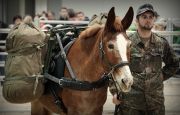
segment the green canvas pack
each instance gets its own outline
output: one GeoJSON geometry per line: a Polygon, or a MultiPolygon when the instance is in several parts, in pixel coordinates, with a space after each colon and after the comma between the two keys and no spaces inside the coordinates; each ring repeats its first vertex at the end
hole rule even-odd
{"type": "Polygon", "coordinates": [[[6,50],[8,54],[7,58],[5,62],[5,77],[3,85],[3,95],[6,100],[13,103],[23,103],[30,102],[38,98],[42,95],[44,90],[43,80],[42,70],[43,72],[43,53],[45,46],[45,33],[43,32],[38,28],[31,22],[23,22],[20,24],[15,26],[9,33],[6,39],[6,50]]]}

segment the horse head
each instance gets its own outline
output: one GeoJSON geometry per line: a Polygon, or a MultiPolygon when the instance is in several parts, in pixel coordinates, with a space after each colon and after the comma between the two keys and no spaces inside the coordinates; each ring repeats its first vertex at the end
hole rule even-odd
{"type": "Polygon", "coordinates": [[[130,57],[130,45],[131,43],[127,36],[126,31],[131,24],[133,19],[133,9],[134,8],[130,7],[124,18],[121,21],[121,18],[116,16],[114,11],[114,7],[112,7],[109,12],[108,15],[106,23],[104,28],[103,33],[101,37],[101,42],[103,43],[99,43],[104,45],[102,47],[100,44],[100,48],[101,46],[103,56],[101,56],[104,62],[105,67],[111,69],[111,74],[118,91],[120,90],[124,92],[128,92],[131,88],[131,86],[133,83],[133,77],[130,71],[128,64],[130,57]]]}

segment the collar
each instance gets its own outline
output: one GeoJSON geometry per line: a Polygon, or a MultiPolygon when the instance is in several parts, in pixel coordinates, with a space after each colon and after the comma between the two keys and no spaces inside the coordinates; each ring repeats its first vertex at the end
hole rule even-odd
{"type": "MultiPolygon", "coordinates": [[[[134,42],[136,45],[140,43],[141,41],[142,43],[142,41],[137,31],[135,32],[135,36],[134,36],[135,38],[134,42]]],[[[151,35],[150,42],[151,44],[155,44],[157,40],[156,39],[155,35],[152,31],[152,37],[151,35]]]]}

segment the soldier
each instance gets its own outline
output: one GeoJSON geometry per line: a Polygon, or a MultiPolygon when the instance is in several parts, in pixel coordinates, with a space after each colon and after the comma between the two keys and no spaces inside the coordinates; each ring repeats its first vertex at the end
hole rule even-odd
{"type": "Polygon", "coordinates": [[[115,87],[111,86],[110,90],[113,95],[113,102],[117,105],[119,112],[115,111],[115,115],[165,115],[164,99],[163,88],[163,82],[174,75],[178,68],[178,60],[174,53],[173,49],[169,45],[166,39],[161,36],[157,34],[152,32],[151,30],[158,15],[156,11],[154,11],[152,4],[145,4],[141,5],[137,11],[136,17],[137,27],[137,31],[129,36],[132,42],[130,62],[130,67],[134,80],[131,91],[129,92],[120,92],[121,97],[117,98],[117,91],[115,87]],[[162,64],[164,61],[164,67],[162,64]]]}

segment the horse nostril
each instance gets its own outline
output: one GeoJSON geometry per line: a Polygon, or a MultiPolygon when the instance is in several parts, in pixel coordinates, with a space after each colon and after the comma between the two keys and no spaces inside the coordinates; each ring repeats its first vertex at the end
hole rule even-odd
{"type": "Polygon", "coordinates": [[[126,84],[126,80],[124,79],[122,79],[122,83],[125,84],[126,84]]]}
{"type": "Polygon", "coordinates": [[[122,82],[124,85],[129,85],[127,84],[128,82],[128,78],[124,78],[123,77],[122,82]]]}

